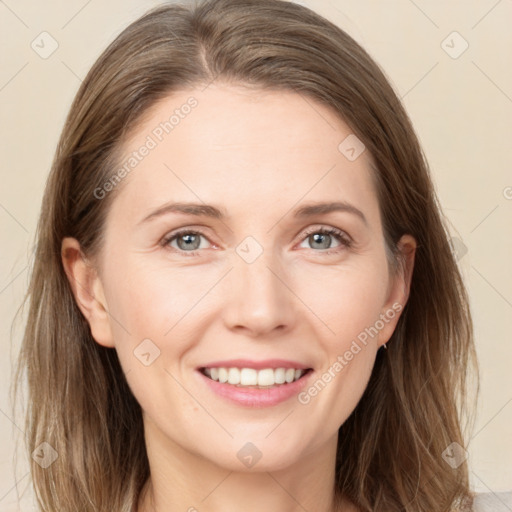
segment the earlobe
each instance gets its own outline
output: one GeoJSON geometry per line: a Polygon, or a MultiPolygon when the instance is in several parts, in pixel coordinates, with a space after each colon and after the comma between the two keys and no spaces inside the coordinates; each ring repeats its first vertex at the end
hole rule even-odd
{"type": "Polygon", "coordinates": [[[97,271],[86,258],[81,250],[79,242],[75,238],[65,237],[61,245],[61,257],[64,269],[72,290],[76,303],[89,324],[93,338],[101,345],[110,348],[114,347],[109,315],[102,284],[97,271]]]}
{"type": "Polygon", "coordinates": [[[408,300],[411,286],[417,242],[413,236],[409,235],[403,235],[397,245],[401,259],[395,274],[391,279],[388,297],[381,316],[384,315],[386,323],[384,327],[379,333],[379,345],[384,345],[391,337],[395,329],[402,312],[408,300]]]}

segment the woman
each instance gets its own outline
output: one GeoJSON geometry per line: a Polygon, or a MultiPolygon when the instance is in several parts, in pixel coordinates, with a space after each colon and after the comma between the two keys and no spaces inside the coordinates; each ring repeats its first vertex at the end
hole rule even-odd
{"type": "Polygon", "coordinates": [[[382,72],[365,51],[342,30],[303,6],[277,0],[211,0],[192,7],[167,5],[154,9],[123,31],[98,59],[81,86],[68,115],[45,192],[38,231],[37,253],[28,295],[30,309],[19,365],[19,379],[26,369],[30,394],[27,425],[34,483],[41,510],[120,511],[218,510],[439,512],[472,509],[462,427],[466,398],[466,375],[475,358],[468,298],[453,256],[426,163],[408,117],[382,72]]]}

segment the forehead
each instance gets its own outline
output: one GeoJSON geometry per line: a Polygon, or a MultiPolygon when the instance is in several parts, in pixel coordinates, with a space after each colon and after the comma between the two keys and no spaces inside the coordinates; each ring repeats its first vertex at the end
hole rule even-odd
{"type": "MultiPolygon", "coordinates": [[[[124,146],[120,165],[129,171],[121,184],[123,203],[148,209],[171,199],[201,201],[208,203],[228,203],[234,208],[257,208],[275,206],[289,207],[301,199],[347,199],[359,195],[359,201],[369,201],[374,194],[371,172],[371,157],[366,150],[356,159],[346,157],[347,144],[354,146],[354,136],[349,126],[332,110],[309,97],[289,91],[255,90],[240,86],[212,84],[205,89],[193,89],[175,92],[160,101],[149,110],[124,146]]],[[[362,147],[354,147],[358,153],[362,147]]]]}

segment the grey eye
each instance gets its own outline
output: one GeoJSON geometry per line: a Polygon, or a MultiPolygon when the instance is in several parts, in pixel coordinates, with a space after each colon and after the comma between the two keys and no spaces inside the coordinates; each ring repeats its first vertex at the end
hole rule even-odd
{"type": "Polygon", "coordinates": [[[325,249],[330,248],[330,244],[332,240],[332,239],[331,235],[323,233],[316,233],[309,236],[307,240],[313,240],[314,244],[311,248],[318,248],[325,249]]]}
{"type": "Polygon", "coordinates": [[[188,250],[186,249],[194,250],[198,249],[200,245],[200,239],[201,235],[195,234],[181,234],[177,238],[178,247],[183,250],[188,250]]]}
{"type": "Polygon", "coordinates": [[[176,233],[167,239],[166,244],[178,250],[185,252],[191,252],[201,248],[201,239],[205,239],[204,235],[200,233],[192,231],[184,231],[176,233]],[[176,242],[177,246],[173,244],[176,242]]]}

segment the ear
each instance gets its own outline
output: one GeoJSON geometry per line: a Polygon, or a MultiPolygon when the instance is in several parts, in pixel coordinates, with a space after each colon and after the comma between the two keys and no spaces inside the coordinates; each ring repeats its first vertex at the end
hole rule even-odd
{"type": "Polygon", "coordinates": [[[93,338],[102,346],[113,348],[114,344],[107,305],[102,284],[97,271],[82,253],[79,242],[75,238],[65,237],[61,245],[61,257],[64,268],[78,306],[89,324],[93,338]]]}
{"type": "Polygon", "coordinates": [[[388,342],[392,335],[395,329],[401,314],[408,300],[413,272],[415,256],[417,245],[415,238],[407,234],[402,236],[397,245],[399,252],[399,261],[395,272],[391,275],[388,290],[388,295],[379,319],[384,324],[383,328],[379,330],[378,345],[381,346],[388,342]]]}

